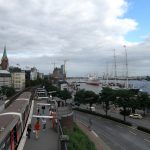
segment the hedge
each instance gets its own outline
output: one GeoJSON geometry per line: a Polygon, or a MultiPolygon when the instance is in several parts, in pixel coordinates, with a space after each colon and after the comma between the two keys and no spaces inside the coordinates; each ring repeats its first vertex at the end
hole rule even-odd
{"type": "Polygon", "coordinates": [[[86,134],[85,136],[85,133],[74,123],[72,131],[71,129],[66,129],[68,128],[63,129],[64,133],[69,136],[69,141],[67,145],[68,150],[96,150],[94,143],[91,141],[90,140],[86,134]]]}
{"type": "Polygon", "coordinates": [[[150,134],[150,129],[145,127],[139,126],[138,125],[137,129],[150,134]]]}
{"type": "Polygon", "coordinates": [[[75,108],[74,110],[80,111],[86,113],[99,116],[104,118],[112,120],[116,122],[118,122],[129,126],[133,126],[132,125],[130,122],[126,122],[118,118],[113,117],[108,115],[107,117],[106,115],[95,112],[83,109],[79,108],[75,108]]]}

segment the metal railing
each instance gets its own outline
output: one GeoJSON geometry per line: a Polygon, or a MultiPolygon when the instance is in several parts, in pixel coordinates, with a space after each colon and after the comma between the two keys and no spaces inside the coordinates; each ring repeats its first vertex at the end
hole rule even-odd
{"type": "Polygon", "coordinates": [[[62,127],[61,128],[61,124],[58,118],[58,150],[68,150],[67,147],[67,142],[66,135],[64,135],[62,127]]]}
{"type": "Polygon", "coordinates": [[[72,107],[68,105],[69,106],[59,107],[58,108],[58,112],[59,116],[67,115],[72,113],[72,107]]]}

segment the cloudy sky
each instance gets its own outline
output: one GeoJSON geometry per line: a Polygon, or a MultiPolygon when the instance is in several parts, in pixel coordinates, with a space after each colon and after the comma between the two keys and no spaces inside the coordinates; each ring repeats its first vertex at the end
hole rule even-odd
{"type": "Polygon", "coordinates": [[[109,74],[113,74],[113,62],[114,48],[116,51],[117,71],[119,75],[124,75],[125,71],[125,53],[123,45],[126,45],[128,55],[129,71],[129,75],[150,75],[150,21],[148,17],[150,13],[149,4],[148,0],[104,0],[0,0],[0,55],[2,56],[4,46],[6,43],[8,57],[10,65],[20,64],[21,68],[36,66],[40,72],[47,74],[51,72],[53,68],[53,62],[55,61],[57,66],[63,63],[64,58],[68,60],[66,67],[68,76],[85,76],[89,73],[96,73],[100,75],[104,74],[108,65],[109,74]]]}

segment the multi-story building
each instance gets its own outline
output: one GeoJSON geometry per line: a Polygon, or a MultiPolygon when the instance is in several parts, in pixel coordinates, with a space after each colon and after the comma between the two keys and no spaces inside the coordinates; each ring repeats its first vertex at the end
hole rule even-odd
{"type": "Polygon", "coordinates": [[[19,72],[13,72],[12,75],[12,84],[16,91],[19,91],[24,89],[25,87],[25,72],[23,71],[19,72]]]}
{"type": "Polygon", "coordinates": [[[34,66],[32,69],[31,67],[30,80],[37,80],[38,73],[36,68],[34,66]]]}
{"type": "Polygon", "coordinates": [[[10,87],[11,85],[11,76],[10,72],[9,72],[6,70],[0,70],[0,88],[2,86],[6,86],[10,87]]]}
{"type": "Polygon", "coordinates": [[[52,74],[54,80],[65,80],[66,78],[65,70],[64,65],[60,65],[62,66],[59,68],[55,67],[57,68],[54,68],[53,72],[53,76],[52,74]]]}

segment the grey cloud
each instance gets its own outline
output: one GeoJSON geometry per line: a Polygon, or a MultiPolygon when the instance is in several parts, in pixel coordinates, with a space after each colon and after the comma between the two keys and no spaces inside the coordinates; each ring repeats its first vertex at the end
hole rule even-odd
{"type": "MultiPolygon", "coordinates": [[[[19,63],[23,66],[35,66],[47,74],[52,69],[51,62],[55,60],[61,63],[63,59],[67,58],[69,60],[67,68],[69,75],[79,75],[90,72],[97,72],[100,74],[106,70],[106,62],[108,62],[111,67],[113,60],[113,50],[115,47],[122,50],[118,50],[119,60],[120,65],[123,61],[123,50],[120,48],[123,43],[128,43],[124,39],[124,35],[131,31],[136,29],[137,23],[133,20],[129,18],[123,18],[123,14],[127,11],[127,3],[123,0],[113,1],[113,5],[111,5],[109,0],[105,1],[101,0],[40,0],[0,0],[0,21],[1,19],[0,28],[0,49],[3,50],[3,45],[6,44],[10,63],[15,64],[19,63]]],[[[136,65],[136,55],[143,63],[144,53],[140,55],[141,51],[138,47],[138,53],[134,56],[134,47],[137,47],[132,45],[132,49],[129,55],[132,56],[131,64],[136,65]]],[[[145,40],[145,43],[140,43],[139,47],[150,47],[145,40]]]]}

